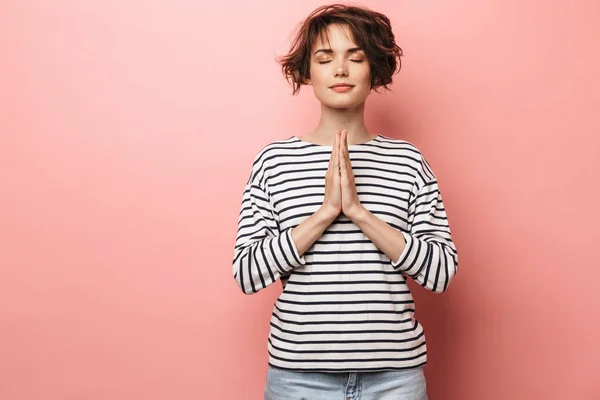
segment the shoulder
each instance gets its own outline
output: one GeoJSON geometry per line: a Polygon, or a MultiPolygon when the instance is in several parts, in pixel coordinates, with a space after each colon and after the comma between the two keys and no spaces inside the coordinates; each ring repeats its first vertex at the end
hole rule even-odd
{"type": "Polygon", "coordinates": [[[259,149],[254,154],[251,167],[251,172],[249,180],[257,182],[263,182],[265,179],[265,175],[269,172],[270,167],[274,165],[278,157],[283,154],[288,153],[290,149],[294,149],[298,141],[295,137],[291,136],[286,139],[279,139],[260,145],[259,149]]]}
{"type": "Polygon", "coordinates": [[[394,161],[412,170],[413,175],[416,180],[422,182],[435,179],[435,175],[432,168],[423,152],[419,149],[417,145],[411,142],[401,139],[380,135],[380,143],[387,149],[392,149],[389,153],[394,159],[394,161]]]}
{"type": "Polygon", "coordinates": [[[395,138],[383,135],[380,134],[378,140],[378,147],[383,147],[390,150],[390,154],[395,155],[393,156],[408,158],[413,160],[416,162],[421,163],[424,157],[420,149],[413,143],[403,139],[395,138]]]}

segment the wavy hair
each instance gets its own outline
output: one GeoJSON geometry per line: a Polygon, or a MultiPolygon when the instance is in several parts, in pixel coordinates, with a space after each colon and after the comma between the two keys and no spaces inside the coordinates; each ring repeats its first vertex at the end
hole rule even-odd
{"type": "Polygon", "coordinates": [[[281,64],[283,74],[293,88],[293,95],[297,94],[310,76],[311,49],[319,36],[323,42],[327,26],[331,24],[348,24],[354,40],[363,50],[371,68],[371,88],[377,92],[377,88],[389,89],[387,85],[392,84],[392,77],[395,73],[400,71],[401,65],[400,59],[403,54],[402,50],[396,43],[389,18],[383,14],[364,7],[340,4],[324,5],[316,9],[300,24],[288,54],[276,58],[277,62],[281,64]]]}

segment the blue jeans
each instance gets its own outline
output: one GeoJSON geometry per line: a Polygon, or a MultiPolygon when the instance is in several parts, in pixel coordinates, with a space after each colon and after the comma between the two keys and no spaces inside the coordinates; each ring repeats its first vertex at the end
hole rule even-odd
{"type": "Polygon", "coordinates": [[[418,400],[427,400],[425,375],[422,368],[394,371],[336,373],[295,371],[280,368],[269,365],[268,368],[264,393],[264,400],[418,400]]]}

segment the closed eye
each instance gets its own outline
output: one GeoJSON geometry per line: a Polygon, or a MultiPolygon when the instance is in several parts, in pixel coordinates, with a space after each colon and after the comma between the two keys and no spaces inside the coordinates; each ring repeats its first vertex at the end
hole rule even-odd
{"type": "MultiPolygon", "coordinates": [[[[364,60],[349,60],[356,63],[360,63],[364,62],[364,60]]],[[[331,60],[327,61],[322,61],[318,63],[320,64],[325,64],[330,62],[331,60]]]]}

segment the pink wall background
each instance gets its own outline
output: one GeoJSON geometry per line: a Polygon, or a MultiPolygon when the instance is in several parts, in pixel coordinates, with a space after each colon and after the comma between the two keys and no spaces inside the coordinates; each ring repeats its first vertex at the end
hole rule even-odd
{"type": "MultiPolygon", "coordinates": [[[[262,399],[267,358],[266,341],[272,304],[281,289],[277,284],[255,296],[244,296],[232,280],[231,262],[241,195],[255,153],[270,141],[308,132],[317,122],[320,111],[309,87],[294,98],[273,57],[285,51],[295,26],[322,1],[290,1],[216,2],[195,1],[17,1],[0,4],[0,298],[0,399],[262,399]]],[[[405,56],[391,92],[369,98],[366,118],[370,130],[413,142],[427,155],[439,178],[459,254],[460,271],[447,292],[439,297],[413,284],[418,314],[428,334],[429,360],[426,372],[431,400],[600,399],[598,328],[600,308],[597,292],[600,269],[598,257],[600,142],[600,53],[598,49],[600,5],[597,1],[432,1],[362,1],[389,16],[405,56]]]]}

